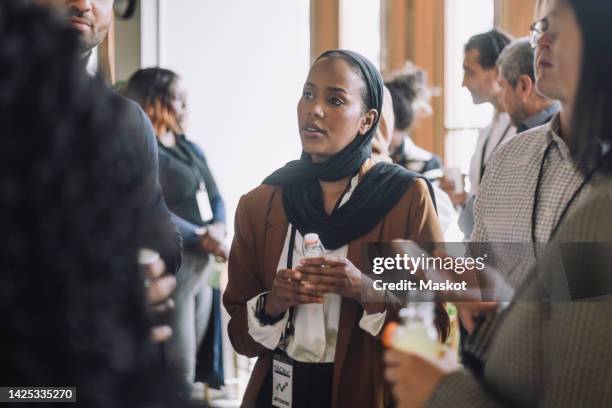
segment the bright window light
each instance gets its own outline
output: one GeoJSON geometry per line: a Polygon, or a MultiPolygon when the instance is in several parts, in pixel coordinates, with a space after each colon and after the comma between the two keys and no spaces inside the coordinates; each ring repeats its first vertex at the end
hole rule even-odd
{"type": "Polygon", "coordinates": [[[358,52],[372,61],[377,68],[380,68],[381,49],[380,20],[381,7],[380,0],[340,0],[339,6],[340,18],[340,47],[358,52]]]}
{"type": "Polygon", "coordinates": [[[491,30],[494,26],[494,0],[445,0],[446,17],[445,38],[445,125],[448,130],[446,142],[446,163],[451,166],[459,166],[464,173],[468,172],[469,162],[474,150],[479,129],[488,125],[492,119],[493,108],[490,104],[474,105],[468,89],[462,88],[463,72],[462,67],[465,43],[473,35],[491,30]]]}

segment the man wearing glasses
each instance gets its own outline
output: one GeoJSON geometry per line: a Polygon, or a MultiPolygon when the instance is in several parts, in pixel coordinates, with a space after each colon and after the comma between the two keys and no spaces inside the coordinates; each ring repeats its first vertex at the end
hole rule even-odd
{"type": "MultiPolygon", "coordinates": [[[[546,124],[526,131],[498,149],[487,165],[487,169],[480,186],[474,209],[475,225],[470,241],[474,242],[503,243],[525,243],[523,251],[513,252],[501,245],[495,245],[494,254],[489,258],[499,260],[495,266],[506,275],[507,281],[516,288],[522,283],[527,272],[534,266],[537,251],[527,251],[528,243],[546,243],[553,237],[557,228],[575,203],[588,192],[587,180],[577,168],[570,152],[571,107],[566,104],[570,96],[566,85],[560,79],[559,71],[573,65],[555,66],[551,61],[551,54],[556,46],[556,39],[548,29],[555,24],[555,17],[550,14],[551,0],[540,0],[537,5],[540,18],[530,27],[530,42],[535,51],[534,64],[537,91],[542,95],[560,102],[560,111],[546,124]]],[[[486,353],[493,335],[498,313],[480,317],[461,312],[461,320],[470,333],[463,345],[463,359],[477,376],[482,375],[486,358],[486,353]]]]}

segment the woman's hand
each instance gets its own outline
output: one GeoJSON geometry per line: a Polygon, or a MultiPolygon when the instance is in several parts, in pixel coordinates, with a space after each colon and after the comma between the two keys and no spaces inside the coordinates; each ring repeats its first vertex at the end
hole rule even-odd
{"type": "Polygon", "coordinates": [[[385,377],[392,385],[392,391],[398,407],[403,408],[423,407],[431,397],[435,389],[444,377],[459,369],[456,355],[446,348],[443,355],[440,359],[433,360],[416,354],[393,350],[385,351],[384,360],[386,364],[385,377]]]}
{"type": "Polygon", "coordinates": [[[291,307],[299,304],[316,303],[323,303],[323,294],[320,286],[309,284],[302,280],[304,274],[295,270],[283,269],[278,271],[273,282],[272,289],[266,298],[265,311],[268,316],[277,316],[283,313],[291,307]]]}
{"type": "Polygon", "coordinates": [[[338,257],[318,257],[302,259],[296,270],[304,274],[304,279],[307,284],[312,285],[322,294],[328,293],[332,293],[358,301],[360,300],[362,287],[362,272],[347,259],[338,257]]]}

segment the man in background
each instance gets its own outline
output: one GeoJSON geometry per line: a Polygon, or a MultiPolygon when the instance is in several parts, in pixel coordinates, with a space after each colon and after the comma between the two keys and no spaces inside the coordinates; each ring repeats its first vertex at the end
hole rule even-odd
{"type": "Polygon", "coordinates": [[[506,47],[499,57],[497,62],[499,74],[498,79],[501,89],[501,98],[503,107],[510,117],[513,125],[517,128],[518,134],[549,122],[554,115],[559,111],[560,107],[559,103],[542,95],[536,91],[534,65],[534,50],[528,40],[517,40],[506,47]]]}
{"type": "Polygon", "coordinates": [[[497,81],[498,73],[496,62],[503,50],[512,41],[509,36],[496,29],[471,37],[465,46],[463,67],[464,71],[463,86],[468,89],[475,104],[491,103],[495,110],[492,122],[485,128],[480,131],[475,150],[470,163],[469,179],[471,188],[469,192],[456,193],[454,181],[445,178],[440,182],[440,187],[449,194],[454,204],[461,209],[459,225],[466,238],[470,237],[474,225],[473,214],[473,203],[486,167],[487,162],[495,150],[502,144],[514,137],[517,129],[512,125],[509,115],[505,112],[500,99],[501,89],[497,81]]]}

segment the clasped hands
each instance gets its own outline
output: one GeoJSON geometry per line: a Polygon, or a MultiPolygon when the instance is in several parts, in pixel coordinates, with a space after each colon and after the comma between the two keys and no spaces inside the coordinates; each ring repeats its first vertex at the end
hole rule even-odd
{"type": "Polygon", "coordinates": [[[362,272],[346,258],[334,257],[318,257],[302,259],[294,269],[283,269],[278,271],[273,282],[272,289],[266,300],[265,313],[270,316],[278,316],[293,306],[310,303],[323,304],[325,294],[332,293],[358,301],[361,293],[362,281],[362,272]]]}

